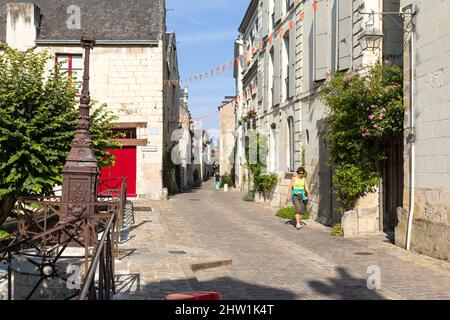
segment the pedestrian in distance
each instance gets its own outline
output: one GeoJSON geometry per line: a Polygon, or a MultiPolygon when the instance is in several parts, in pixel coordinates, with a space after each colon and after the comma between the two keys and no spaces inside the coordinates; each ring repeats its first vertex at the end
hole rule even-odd
{"type": "Polygon", "coordinates": [[[215,176],[215,183],[216,191],[219,191],[220,190],[221,178],[221,177],[218,171],[217,173],[216,171],[215,176]]]}
{"type": "Polygon", "coordinates": [[[301,167],[297,169],[297,177],[292,178],[290,187],[288,192],[288,196],[286,202],[293,202],[295,208],[296,216],[296,227],[298,230],[302,229],[302,221],[305,208],[307,203],[310,199],[310,191],[307,179],[306,178],[306,173],[305,168],[301,167]]]}

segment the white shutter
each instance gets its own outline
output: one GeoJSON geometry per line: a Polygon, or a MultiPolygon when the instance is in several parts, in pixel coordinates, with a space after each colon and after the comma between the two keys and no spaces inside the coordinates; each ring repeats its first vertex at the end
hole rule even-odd
{"type": "Polygon", "coordinates": [[[269,31],[269,18],[270,20],[269,13],[269,1],[272,1],[270,0],[261,0],[263,1],[262,12],[262,22],[261,35],[261,39],[263,39],[268,35],[269,31]]]}
{"type": "Polygon", "coordinates": [[[328,46],[328,37],[327,30],[328,26],[327,11],[327,6],[321,5],[317,5],[317,11],[314,18],[315,42],[315,78],[314,76],[315,81],[320,81],[326,79],[327,68],[328,46]]]}
{"type": "Polygon", "coordinates": [[[288,95],[290,99],[291,98],[295,95],[296,79],[296,67],[295,69],[296,63],[296,23],[294,18],[293,21],[293,26],[289,33],[289,67],[289,91],[288,95]]]}
{"type": "Polygon", "coordinates": [[[274,10],[275,16],[275,24],[281,19],[282,11],[282,2],[280,1],[286,1],[284,0],[275,0],[275,6],[274,10]]]}
{"type": "Polygon", "coordinates": [[[338,0],[338,19],[339,23],[338,40],[338,71],[349,69],[351,66],[352,37],[352,1],[344,0],[338,0]]]}
{"type": "Polygon", "coordinates": [[[280,89],[281,73],[280,56],[281,52],[280,51],[282,41],[283,40],[278,38],[275,42],[274,51],[274,80],[273,78],[274,83],[273,102],[273,106],[279,105],[280,101],[280,89]]]}

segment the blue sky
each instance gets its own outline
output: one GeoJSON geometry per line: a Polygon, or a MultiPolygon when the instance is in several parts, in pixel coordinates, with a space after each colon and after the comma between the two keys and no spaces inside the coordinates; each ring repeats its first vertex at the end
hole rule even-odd
{"type": "MultiPolygon", "coordinates": [[[[167,14],[167,30],[176,32],[178,47],[178,55],[181,77],[183,79],[203,73],[222,65],[233,59],[234,49],[233,44],[238,32],[238,28],[248,6],[249,0],[166,0],[167,14]]],[[[227,71],[218,76],[191,83],[189,87],[189,106],[192,116],[202,116],[216,111],[226,95],[235,95],[235,83],[232,72],[227,67],[227,71]]],[[[217,115],[203,122],[203,126],[206,130],[219,128],[219,116],[217,115]]]]}

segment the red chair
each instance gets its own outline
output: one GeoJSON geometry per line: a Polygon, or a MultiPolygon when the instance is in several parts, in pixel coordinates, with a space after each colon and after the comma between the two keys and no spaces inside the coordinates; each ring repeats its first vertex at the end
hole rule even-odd
{"type": "Polygon", "coordinates": [[[183,293],[179,293],[173,294],[166,296],[165,300],[176,301],[185,301],[204,300],[213,301],[218,300],[222,300],[221,294],[216,292],[185,292],[183,293]]]}

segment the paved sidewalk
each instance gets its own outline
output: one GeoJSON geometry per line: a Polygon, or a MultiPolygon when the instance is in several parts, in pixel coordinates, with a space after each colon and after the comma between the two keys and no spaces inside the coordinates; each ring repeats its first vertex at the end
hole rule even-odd
{"type": "Polygon", "coordinates": [[[450,263],[411,253],[385,242],[379,237],[361,240],[351,240],[332,237],[326,227],[310,222],[306,228],[300,231],[274,216],[274,211],[259,204],[243,202],[242,193],[234,192],[226,193],[213,191],[213,185],[207,182],[203,187],[192,192],[178,195],[165,202],[136,203],[136,223],[131,240],[122,246],[130,254],[122,259],[117,268],[123,273],[118,299],[162,299],[169,293],[194,290],[220,291],[224,299],[450,299],[450,263]],[[367,289],[368,268],[377,266],[381,273],[381,290],[371,290],[367,289]],[[226,264],[228,260],[232,260],[232,265],[192,272],[190,265],[200,263],[200,268],[209,267],[208,263],[215,262],[226,264]],[[152,206],[153,212],[138,210],[143,206],[152,206]]]}

